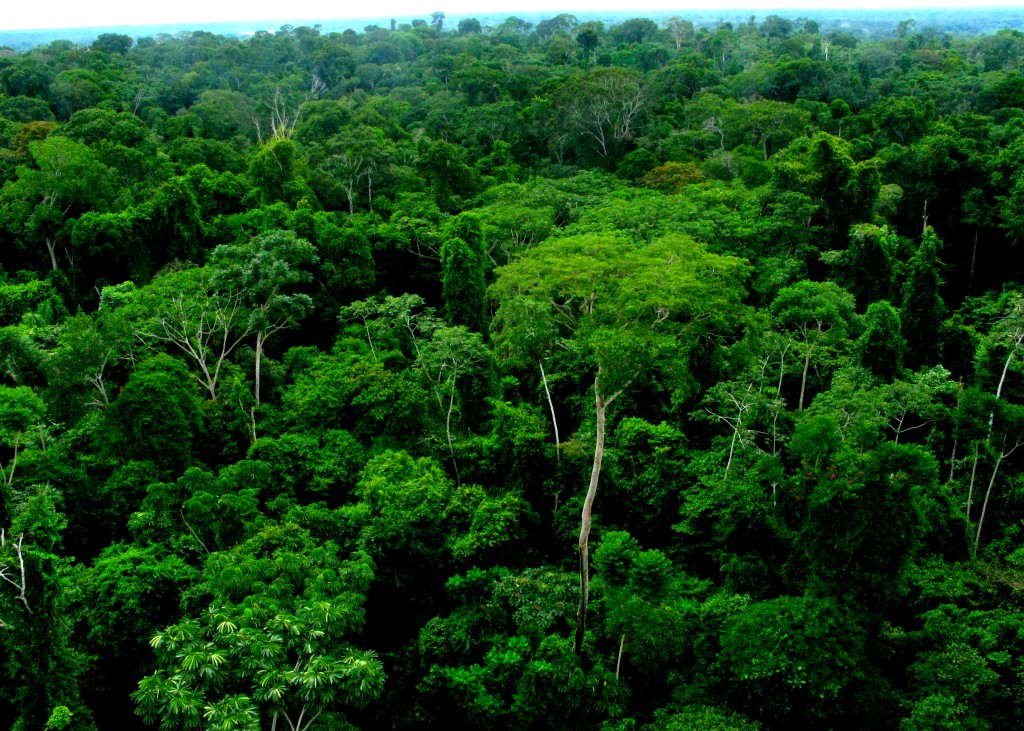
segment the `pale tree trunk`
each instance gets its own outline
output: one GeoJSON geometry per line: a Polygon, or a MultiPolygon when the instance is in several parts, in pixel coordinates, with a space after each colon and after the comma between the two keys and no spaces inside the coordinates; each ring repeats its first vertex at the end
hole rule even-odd
{"type": "Polygon", "coordinates": [[[600,388],[601,367],[594,383],[596,418],[595,452],[590,481],[581,516],[581,528],[578,545],[580,557],[580,599],[578,607],[574,649],[576,654],[581,654],[586,624],[586,616],[589,600],[589,539],[592,523],[592,510],[597,490],[603,458],[606,428],[606,415],[608,406],[620,395],[629,382],[621,389],[606,399],[601,395],[600,388]]]}
{"type": "Polygon", "coordinates": [[[350,215],[354,215],[354,200],[355,194],[354,190],[355,184],[355,180],[350,177],[348,183],[345,188],[350,215]]]}
{"type": "Polygon", "coordinates": [[[451,427],[451,419],[453,408],[456,385],[455,376],[453,376],[452,389],[449,400],[446,416],[446,435],[450,453],[457,481],[457,485],[461,486],[461,479],[454,451],[451,427]]]}
{"type": "MultiPolygon", "coordinates": [[[[18,541],[15,551],[19,563],[20,577],[17,581],[10,576],[8,572],[11,569],[5,565],[0,565],[0,578],[13,586],[18,592],[18,598],[23,604],[28,613],[32,615],[32,611],[27,600],[26,591],[27,586],[25,565],[22,547],[24,533],[18,535],[18,541]]],[[[4,546],[6,542],[3,529],[0,529],[0,546],[4,546]]]]}
{"type": "Polygon", "coordinates": [[[1005,361],[995,396],[997,402],[1000,398],[1008,371],[1008,369],[1016,350],[1024,340],[1024,331],[1023,329],[1017,337],[1005,361]]]}
{"type": "Polygon", "coordinates": [[[255,444],[257,437],[256,423],[255,412],[255,407],[249,408],[249,423],[251,439],[251,443],[255,444]]]}
{"type": "Polygon", "coordinates": [[[553,426],[556,445],[556,462],[560,467],[560,441],[558,427],[555,410],[549,389],[547,380],[543,365],[543,359],[538,361],[546,396],[547,398],[551,415],[553,426]]]}
{"type": "Polygon", "coordinates": [[[19,445],[19,434],[15,434],[13,449],[13,456],[11,461],[8,466],[9,470],[5,471],[2,465],[0,465],[0,473],[3,477],[3,481],[8,485],[12,485],[17,462],[19,445]]]}
{"type": "Polygon", "coordinates": [[[52,270],[55,271],[58,269],[56,257],[55,252],[55,242],[49,237],[45,237],[45,243],[47,248],[51,263],[52,270]]]}
{"type": "Polygon", "coordinates": [[[980,445],[980,441],[976,441],[975,446],[975,453],[972,468],[966,507],[966,516],[968,523],[970,522],[974,484],[975,486],[976,473],[979,460],[980,445]]]}
{"type": "Polygon", "coordinates": [[[977,558],[981,534],[988,504],[1000,466],[1003,460],[1011,455],[1024,443],[1019,435],[1013,447],[1005,451],[1000,450],[984,497],[982,510],[980,515],[975,538],[973,550],[973,557],[977,558]]]}
{"type": "Polygon", "coordinates": [[[808,377],[811,354],[813,349],[813,345],[808,344],[803,371],[801,384],[801,388],[798,407],[798,411],[802,411],[804,407],[805,390],[808,377]]]}
{"type": "Polygon", "coordinates": [[[723,479],[727,481],[731,466],[734,454],[734,449],[738,433],[738,427],[733,429],[733,435],[730,444],[730,448],[728,456],[727,463],[723,479]]]}
{"type": "Polygon", "coordinates": [[[743,416],[745,412],[751,405],[746,399],[754,385],[750,384],[741,400],[731,393],[727,394],[732,401],[737,413],[735,419],[719,414],[707,409],[708,413],[714,416],[731,428],[732,434],[726,467],[723,479],[727,481],[731,468],[731,464],[733,460],[737,441],[743,427],[743,416]]]}
{"type": "Polygon", "coordinates": [[[785,366],[785,356],[789,349],[788,346],[784,350],[780,350],[780,354],[779,375],[777,385],[777,395],[780,399],[781,397],[785,366]]]}
{"type": "Polygon", "coordinates": [[[257,332],[255,354],[254,383],[254,397],[256,406],[259,406],[260,402],[261,368],[261,361],[263,349],[265,341],[265,332],[261,330],[257,332]]]}
{"type": "Polygon", "coordinates": [[[589,598],[589,548],[588,544],[592,521],[592,510],[598,485],[604,449],[607,402],[600,395],[597,382],[595,381],[596,423],[595,451],[590,481],[581,516],[581,529],[578,546],[580,565],[580,599],[578,607],[575,640],[575,651],[578,655],[582,649],[586,623],[586,615],[589,598]]]}
{"type": "Polygon", "coordinates": [[[1005,456],[1001,451],[995,464],[986,492],[983,502],[983,506],[979,518],[973,549],[973,557],[977,558],[978,551],[980,542],[980,538],[989,500],[1002,460],[1005,456]]]}

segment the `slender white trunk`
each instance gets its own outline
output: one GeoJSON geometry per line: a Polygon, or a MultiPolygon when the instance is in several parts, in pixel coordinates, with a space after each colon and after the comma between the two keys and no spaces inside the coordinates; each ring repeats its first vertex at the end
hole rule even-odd
{"type": "Polygon", "coordinates": [[[12,484],[17,462],[19,443],[19,435],[15,434],[13,449],[14,450],[12,459],[9,465],[9,471],[3,473],[3,468],[0,466],[0,474],[3,474],[4,480],[8,485],[12,484]]]}
{"type": "Polygon", "coordinates": [[[785,357],[788,347],[780,353],[780,359],[779,376],[777,386],[777,393],[781,397],[781,392],[784,374],[785,362],[785,357]]]}
{"type": "Polygon", "coordinates": [[[802,377],[801,388],[798,407],[798,411],[802,411],[804,407],[805,390],[808,377],[810,359],[813,346],[809,344],[808,345],[805,358],[805,362],[802,377]]]}
{"type": "Polygon", "coordinates": [[[734,448],[738,433],[738,425],[733,428],[733,433],[730,445],[730,449],[724,476],[724,480],[727,481],[734,453],[734,448]]]}
{"type": "Polygon", "coordinates": [[[262,330],[257,333],[255,355],[254,386],[254,395],[256,406],[260,404],[261,365],[261,361],[264,344],[265,333],[262,330]]]}
{"type": "Polygon", "coordinates": [[[560,465],[560,442],[558,426],[554,407],[543,365],[543,359],[538,361],[542,378],[543,385],[549,406],[554,432],[556,447],[556,464],[560,465]]]}
{"type": "Polygon", "coordinates": [[[988,504],[1000,466],[1003,460],[1015,452],[1022,444],[1022,435],[1018,435],[1016,442],[1014,446],[1004,451],[1001,449],[998,455],[986,492],[976,532],[973,555],[976,559],[980,542],[980,538],[987,509],[988,504]]]}
{"type": "Polygon", "coordinates": [[[364,319],[364,328],[366,332],[369,345],[370,345],[371,351],[373,357],[375,362],[378,361],[371,335],[368,325],[368,321],[364,319]]]}
{"type": "Polygon", "coordinates": [[[980,542],[980,538],[989,500],[1001,462],[1006,455],[1000,452],[994,467],[986,492],[981,513],[979,517],[979,522],[977,527],[973,550],[973,557],[976,559],[980,542]]]}
{"type": "Polygon", "coordinates": [[[52,270],[56,271],[58,269],[57,262],[55,254],[55,243],[50,237],[46,237],[45,242],[49,255],[51,262],[52,270]]]}
{"type": "Polygon", "coordinates": [[[1005,362],[995,396],[997,401],[1001,398],[1001,393],[1008,371],[1008,369],[1016,350],[1024,340],[1024,329],[1017,338],[1010,350],[1005,362]]]}
{"type": "Polygon", "coordinates": [[[578,656],[581,652],[585,632],[587,608],[589,600],[589,538],[592,522],[592,510],[598,485],[603,458],[606,426],[606,414],[608,406],[631,384],[637,374],[628,380],[620,390],[605,398],[601,395],[600,386],[601,367],[599,366],[594,385],[596,418],[595,450],[591,476],[581,515],[581,528],[578,546],[580,557],[580,600],[578,608],[574,650],[578,656]]]}
{"type": "Polygon", "coordinates": [[[968,523],[970,522],[972,503],[974,484],[975,486],[976,473],[979,460],[980,445],[980,441],[975,443],[975,453],[972,468],[966,507],[966,516],[968,523]]]}
{"type": "MultiPolygon", "coordinates": [[[[7,572],[7,566],[0,570],[0,579],[2,579],[14,587],[18,592],[18,598],[23,604],[28,613],[32,615],[32,611],[28,603],[26,595],[26,587],[27,587],[25,566],[22,548],[24,533],[18,535],[18,541],[15,551],[19,562],[20,574],[20,582],[16,581],[9,576],[7,572]]],[[[3,530],[0,528],[0,547],[6,544],[3,530]]],[[[3,626],[7,626],[5,622],[3,626]]]]}
{"type": "Polygon", "coordinates": [[[461,484],[459,472],[454,452],[451,428],[451,419],[453,408],[455,389],[455,382],[453,378],[452,390],[447,410],[446,419],[446,435],[450,453],[457,480],[457,484],[461,484]]]}
{"type": "Polygon", "coordinates": [[[589,547],[588,543],[592,524],[592,510],[598,486],[604,450],[607,402],[600,396],[599,381],[595,380],[596,424],[595,450],[590,481],[585,499],[581,517],[581,529],[578,545],[580,565],[580,599],[578,607],[575,640],[575,653],[581,653],[585,631],[587,607],[589,600],[589,547]]]}

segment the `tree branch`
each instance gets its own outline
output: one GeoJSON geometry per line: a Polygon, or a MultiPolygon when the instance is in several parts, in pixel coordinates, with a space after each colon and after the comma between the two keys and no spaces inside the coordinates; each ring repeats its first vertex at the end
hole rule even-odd
{"type": "MultiPolygon", "coordinates": [[[[18,535],[18,542],[15,551],[18,559],[20,571],[20,584],[10,577],[7,572],[11,569],[7,565],[0,566],[0,577],[15,588],[18,592],[17,598],[22,602],[29,614],[32,613],[25,594],[26,590],[26,574],[22,546],[24,533],[18,535]]],[[[4,545],[2,530],[0,532],[0,546],[4,545]]]]}

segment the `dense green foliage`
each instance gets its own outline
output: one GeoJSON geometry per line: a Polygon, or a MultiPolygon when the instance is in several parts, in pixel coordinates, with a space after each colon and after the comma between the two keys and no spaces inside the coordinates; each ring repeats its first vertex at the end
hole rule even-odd
{"type": "Polygon", "coordinates": [[[1024,33],[953,34],[905,20],[879,33],[774,15],[733,24],[635,18],[610,26],[569,16],[495,23],[430,20],[338,33],[290,25],[243,40],[201,32],[138,38],[107,32],[86,48],[64,41],[0,57],[0,714],[3,728],[328,729],[1024,729],[1024,533],[1024,291],[1024,33]]]}

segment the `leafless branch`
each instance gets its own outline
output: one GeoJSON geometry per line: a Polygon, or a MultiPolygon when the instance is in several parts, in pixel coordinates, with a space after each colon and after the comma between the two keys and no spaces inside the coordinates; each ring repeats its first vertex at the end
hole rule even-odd
{"type": "MultiPolygon", "coordinates": [[[[20,575],[20,582],[12,578],[10,574],[11,567],[4,565],[0,566],[0,577],[16,589],[18,593],[17,597],[23,604],[28,612],[32,613],[26,597],[26,575],[24,559],[22,548],[24,533],[18,535],[18,542],[15,550],[19,565],[20,575]]],[[[5,545],[1,541],[0,545],[5,545]]]]}

